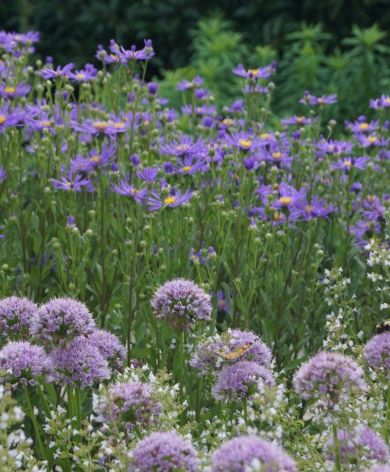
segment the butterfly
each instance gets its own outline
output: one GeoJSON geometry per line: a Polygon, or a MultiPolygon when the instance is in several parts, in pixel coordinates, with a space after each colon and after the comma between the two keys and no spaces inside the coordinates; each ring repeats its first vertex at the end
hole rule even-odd
{"type": "Polygon", "coordinates": [[[249,343],[251,344],[246,344],[234,351],[233,351],[226,353],[217,349],[216,353],[222,357],[226,360],[231,360],[229,361],[235,360],[242,357],[253,345],[255,343],[249,343]]]}
{"type": "Polygon", "coordinates": [[[386,320],[376,325],[375,330],[376,334],[380,334],[386,332],[390,332],[390,320],[386,320]]]}

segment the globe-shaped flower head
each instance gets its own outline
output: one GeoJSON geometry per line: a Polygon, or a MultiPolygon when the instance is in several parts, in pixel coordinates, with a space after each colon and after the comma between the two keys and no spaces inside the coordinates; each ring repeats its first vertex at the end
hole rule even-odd
{"type": "Polygon", "coordinates": [[[106,396],[100,399],[98,407],[98,412],[103,419],[107,422],[114,422],[124,425],[124,427],[131,430],[136,426],[146,426],[151,423],[160,413],[162,408],[160,403],[156,401],[152,398],[152,388],[150,385],[138,382],[130,382],[128,383],[120,383],[112,385],[109,389],[106,396]]]}
{"type": "Polygon", "coordinates": [[[28,339],[30,322],[38,307],[28,299],[14,296],[13,296],[0,300],[0,335],[13,339],[28,339]]]}
{"type": "Polygon", "coordinates": [[[211,305],[210,296],[194,282],[182,279],[178,279],[167,282],[157,290],[152,299],[151,304],[158,319],[165,319],[172,326],[178,329],[186,329],[198,320],[210,321],[212,308],[211,305]]]}
{"type": "MultiPolygon", "coordinates": [[[[339,449],[342,463],[347,464],[357,464],[362,465],[371,461],[387,461],[390,457],[390,451],[384,439],[376,432],[366,426],[360,426],[351,431],[341,430],[337,431],[339,449]]],[[[335,453],[334,438],[331,436],[325,445],[325,455],[328,460],[335,461],[336,455],[335,453]]]]}
{"type": "Polygon", "coordinates": [[[340,399],[343,395],[349,393],[353,390],[365,391],[367,387],[364,378],[364,374],[362,369],[352,358],[338,353],[324,352],[320,352],[307,362],[303,364],[295,374],[293,380],[293,384],[296,392],[305,400],[323,400],[328,407],[333,407],[340,399]]]}
{"type": "Polygon", "coordinates": [[[33,384],[38,377],[45,376],[51,372],[52,365],[48,356],[42,347],[31,344],[25,341],[19,341],[17,342],[10,342],[3,347],[0,352],[0,369],[7,380],[14,382],[20,381],[24,383],[28,383],[33,384]]]}
{"type": "Polygon", "coordinates": [[[195,450],[190,442],[184,439],[174,432],[156,432],[146,437],[137,444],[133,452],[133,457],[137,472],[144,472],[193,472],[197,471],[198,467],[197,455],[195,450]]]}
{"type": "Polygon", "coordinates": [[[364,349],[364,356],[368,364],[373,368],[382,370],[388,374],[390,374],[390,332],[385,332],[374,336],[366,345],[364,349]]]}
{"type": "Polygon", "coordinates": [[[111,372],[108,366],[107,360],[102,356],[97,347],[88,342],[88,339],[80,336],[72,340],[68,345],[58,348],[51,352],[50,356],[53,363],[53,380],[56,382],[74,385],[76,386],[87,387],[111,377],[111,372]]]}
{"type": "Polygon", "coordinates": [[[116,336],[109,332],[104,330],[95,330],[89,337],[88,335],[88,340],[93,346],[97,347],[100,353],[107,361],[110,367],[114,369],[121,369],[123,365],[126,358],[126,351],[124,347],[116,336]]]}
{"type": "Polygon", "coordinates": [[[52,300],[40,307],[31,322],[31,334],[42,342],[55,345],[69,342],[74,338],[78,336],[89,336],[95,329],[95,323],[87,307],[82,303],[71,298],[58,298],[52,300]]]}
{"type": "Polygon", "coordinates": [[[264,387],[272,387],[275,383],[271,372],[266,368],[254,362],[248,361],[241,361],[232,365],[224,367],[220,372],[212,391],[213,396],[218,400],[239,400],[248,398],[255,393],[261,392],[264,387]]]}
{"type": "Polygon", "coordinates": [[[297,470],[295,463],[280,447],[270,442],[253,435],[238,437],[230,440],[221,445],[213,454],[212,461],[211,472],[246,472],[249,470],[259,470],[263,472],[296,472],[297,470]]]}

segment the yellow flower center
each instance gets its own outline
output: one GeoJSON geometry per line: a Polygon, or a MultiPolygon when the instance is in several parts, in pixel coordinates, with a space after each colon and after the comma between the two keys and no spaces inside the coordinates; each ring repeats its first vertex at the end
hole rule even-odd
{"type": "Polygon", "coordinates": [[[114,128],[117,129],[123,129],[125,127],[125,123],[123,122],[115,122],[113,125],[114,128]]]}
{"type": "Polygon", "coordinates": [[[164,199],[164,204],[166,205],[170,205],[174,203],[175,203],[176,199],[174,196],[169,196],[164,199]]]}
{"type": "Polygon", "coordinates": [[[189,146],[185,144],[178,144],[176,148],[178,152],[183,153],[188,151],[189,150],[189,146]]]}
{"type": "Polygon", "coordinates": [[[242,148],[247,149],[249,149],[250,148],[252,144],[252,140],[248,139],[241,139],[239,140],[239,144],[242,148]]]}
{"type": "Polygon", "coordinates": [[[47,120],[43,120],[39,122],[39,125],[42,127],[50,127],[51,125],[51,121],[47,120]]]}
{"type": "Polygon", "coordinates": [[[385,97],[387,98],[383,98],[385,99],[383,100],[385,104],[390,104],[390,97],[385,97]]]}
{"type": "Polygon", "coordinates": [[[91,162],[98,163],[100,162],[101,158],[99,155],[93,155],[95,156],[91,156],[90,159],[91,162]]]}
{"type": "Polygon", "coordinates": [[[96,129],[100,130],[104,130],[105,129],[109,126],[109,122],[105,121],[97,121],[93,123],[93,125],[96,129]]]}
{"type": "Polygon", "coordinates": [[[346,168],[351,168],[352,166],[352,162],[349,160],[344,160],[343,165],[346,168]]]}
{"type": "Polygon", "coordinates": [[[6,116],[2,115],[0,115],[0,125],[4,123],[6,120],[6,116]]]}
{"type": "Polygon", "coordinates": [[[373,136],[369,136],[368,139],[369,143],[374,143],[378,141],[378,137],[374,135],[373,136]]]}
{"type": "Polygon", "coordinates": [[[228,118],[225,118],[222,122],[222,124],[226,126],[230,126],[234,124],[232,123],[234,123],[232,119],[228,118]]]}
{"type": "Polygon", "coordinates": [[[254,76],[258,74],[257,73],[259,72],[259,69],[250,69],[249,68],[248,73],[254,76]]]}
{"type": "Polygon", "coordinates": [[[270,134],[268,133],[262,133],[261,135],[260,133],[260,138],[263,139],[268,139],[270,138],[270,134]]]}
{"type": "Polygon", "coordinates": [[[10,86],[8,86],[4,88],[4,92],[8,94],[10,94],[15,93],[16,89],[17,88],[10,86]]]}
{"type": "Polygon", "coordinates": [[[183,169],[184,172],[190,172],[192,168],[191,166],[184,166],[183,169]]]}
{"type": "Polygon", "coordinates": [[[303,123],[305,119],[305,116],[297,116],[296,121],[299,123],[303,123]]]}
{"type": "Polygon", "coordinates": [[[306,205],[304,208],[305,212],[308,214],[312,213],[312,212],[314,208],[314,206],[312,205],[306,205]]]}
{"type": "Polygon", "coordinates": [[[273,158],[277,160],[281,159],[282,155],[282,153],[280,152],[273,152],[272,155],[273,158]]]}
{"type": "Polygon", "coordinates": [[[279,200],[280,204],[284,205],[288,205],[292,203],[292,197],[287,196],[279,198],[279,200]]]}
{"type": "Polygon", "coordinates": [[[283,213],[279,212],[275,212],[273,216],[273,219],[276,221],[281,221],[283,218],[283,213]]]}
{"type": "Polygon", "coordinates": [[[375,200],[375,195],[370,195],[368,196],[367,197],[367,201],[372,202],[376,201],[375,200]]]}
{"type": "Polygon", "coordinates": [[[369,127],[369,123],[364,122],[359,124],[359,129],[364,130],[368,129],[369,127]]]}
{"type": "Polygon", "coordinates": [[[66,187],[71,188],[72,185],[71,182],[67,181],[66,183],[66,187]]]}
{"type": "Polygon", "coordinates": [[[77,73],[76,75],[76,79],[80,80],[84,80],[86,76],[84,75],[86,74],[81,73],[77,73]]]}

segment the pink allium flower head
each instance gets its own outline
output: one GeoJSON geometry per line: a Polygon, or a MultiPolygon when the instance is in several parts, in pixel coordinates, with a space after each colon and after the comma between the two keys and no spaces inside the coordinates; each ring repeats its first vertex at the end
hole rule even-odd
{"type": "Polygon", "coordinates": [[[28,337],[31,320],[38,307],[28,299],[14,296],[13,296],[0,300],[0,331],[2,336],[13,338],[21,338],[25,339],[28,337]]]}
{"type": "Polygon", "coordinates": [[[114,369],[120,369],[123,367],[126,356],[126,351],[124,347],[119,340],[115,335],[107,331],[103,330],[95,330],[89,337],[88,335],[88,340],[93,346],[97,347],[100,353],[108,362],[110,367],[114,369]]]}
{"type": "Polygon", "coordinates": [[[378,369],[382,369],[385,371],[390,373],[390,332],[385,332],[374,336],[369,340],[364,349],[364,356],[368,364],[373,368],[378,369]]]}
{"type": "Polygon", "coordinates": [[[186,329],[197,321],[210,321],[212,308],[211,305],[210,296],[202,289],[192,281],[181,279],[178,279],[167,282],[157,290],[152,299],[151,304],[158,319],[165,319],[171,325],[179,329],[186,329]]]}
{"type": "MultiPolygon", "coordinates": [[[[364,459],[368,461],[384,461],[390,459],[390,451],[384,439],[377,433],[368,427],[366,426],[361,426],[352,431],[339,430],[337,434],[338,438],[341,455],[341,461],[344,463],[361,463],[364,459]]],[[[335,461],[335,450],[333,437],[330,437],[325,446],[325,455],[328,460],[335,461]]]]}
{"type": "Polygon", "coordinates": [[[211,472],[246,472],[250,466],[258,466],[255,470],[260,470],[266,472],[296,472],[297,470],[295,463],[279,446],[255,436],[242,436],[230,440],[226,442],[215,451],[212,458],[211,472]]]}
{"type": "Polygon", "coordinates": [[[249,397],[260,390],[263,386],[272,387],[275,383],[271,372],[266,368],[254,362],[248,361],[241,361],[232,365],[224,367],[220,372],[212,391],[213,396],[218,400],[239,400],[249,397]]]}
{"type": "Polygon", "coordinates": [[[111,374],[107,361],[100,353],[97,347],[91,344],[86,337],[75,337],[66,347],[58,348],[51,352],[50,356],[53,363],[53,380],[56,382],[87,387],[91,386],[94,384],[110,378],[111,374]]]}
{"type": "Polygon", "coordinates": [[[160,403],[153,400],[152,395],[152,388],[150,385],[138,382],[131,382],[127,383],[121,383],[112,385],[109,389],[106,398],[102,399],[98,409],[99,413],[104,420],[110,422],[116,422],[124,425],[126,429],[131,429],[136,425],[145,426],[153,422],[154,418],[160,414],[162,408],[160,403]]]}
{"type": "Polygon", "coordinates": [[[196,472],[198,468],[197,454],[190,441],[184,439],[175,432],[156,432],[146,437],[137,444],[133,452],[133,456],[136,467],[139,472],[196,472]]]}
{"type": "Polygon", "coordinates": [[[10,342],[3,347],[0,352],[0,369],[8,380],[13,381],[21,381],[25,383],[27,382],[33,384],[35,379],[38,377],[45,376],[51,372],[52,365],[48,355],[42,347],[34,345],[24,341],[17,342],[10,342]]]}
{"type": "Polygon", "coordinates": [[[352,358],[338,353],[325,352],[321,352],[303,364],[295,374],[293,380],[293,384],[296,392],[305,400],[316,399],[321,399],[325,401],[329,407],[333,407],[338,401],[341,394],[345,393],[354,388],[363,391],[367,388],[364,378],[364,373],[362,369],[352,358]]]}
{"type": "Polygon", "coordinates": [[[95,323],[90,312],[84,304],[71,298],[57,298],[51,300],[47,303],[39,308],[32,320],[31,325],[31,334],[42,342],[55,345],[68,342],[77,336],[89,336],[95,329],[95,323]]]}

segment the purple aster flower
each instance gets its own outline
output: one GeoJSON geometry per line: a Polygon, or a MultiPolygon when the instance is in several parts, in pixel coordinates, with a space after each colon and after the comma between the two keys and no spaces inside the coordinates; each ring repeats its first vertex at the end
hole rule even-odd
{"type": "Polygon", "coordinates": [[[294,206],[291,210],[289,218],[293,221],[300,221],[298,220],[308,221],[315,218],[325,218],[331,213],[335,211],[334,207],[327,205],[325,201],[317,196],[313,196],[310,203],[306,198],[299,201],[294,206]]]}
{"type": "Polygon", "coordinates": [[[350,154],[353,149],[353,144],[349,142],[343,141],[327,140],[323,138],[319,140],[316,146],[321,155],[328,154],[333,155],[350,154]]]}
{"type": "Polygon", "coordinates": [[[0,87],[0,96],[6,99],[8,99],[18,97],[23,97],[27,95],[31,89],[31,86],[25,83],[22,82],[16,85],[17,86],[5,85],[0,87]]]}
{"type": "Polygon", "coordinates": [[[169,194],[164,196],[159,194],[156,192],[151,192],[151,196],[149,196],[146,203],[147,203],[149,211],[156,211],[166,207],[173,208],[180,206],[189,202],[192,196],[192,191],[188,190],[183,193],[180,190],[172,189],[169,194]]]}
{"type": "Polygon", "coordinates": [[[362,147],[366,148],[371,147],[380,147],[387,146],[389,142],[389,140],[374,133],[375,134],[363,135],[365,134],[360,134],[356,135],[356,137],[362,147]]]}
{"type": "Polygon", "coordinates": [[[137,169],[136,173],[137,177],[141,179],[143,181],[149,184],[153,183],[156,179],[159,171],[159,167],[144,167],[146,168],[141,168],[137,169]]]}
{"type": "Polygon", "coordinates": [[[71,63],[69,64],[68,64],[63,67],[59,66],[55,69],[51,67],[47,67],[43,68],[40,72],[41,77],[42,77],[46,80],[63,77],[70,78],[71,71],[75,68],[75,64],[71,63]]]}
{"type": "Polygon", "coordinates": [[[77,82],[88,82],[96,79],[98,71],[97,70],[92,64],[87,63],[83,69],[72,72],[69,75],[69,77],[77,82]]]}
{"type": "MultiPolygon", "coordinates": [[[[390,451],[384,439],[378,434],[367,426],[361,426],[352,431],[340,430],[337,433],[342,463],[345,464],[357,463],[361,464],[366,461],[387,461],[390,457],[390,451]]],[[[335,461],[335,453],[334,438],[330,437],[325,445],[325,455],[328,460],[335,461]]]]}
{"type": "Polygon", "coordinates": [[[87,338],[80,336],[75,338],[65,347],[60,347],[52,351],[50,355],[53,365],[52,379],[54,382],[74,385],[82,387],[89,387],[94,384],[110,378],[111,374],[107,361],[101,354],[98,348],[90,343],[87,338]]]}
{"type": "Polygon", "coordinates": [[[179,82],[177,86],[177,90],[182,91],[193,89],[195,89],[199,87],[203,84],[203,80],[201,77],[197,76],[191,81],[184,80],[179,82]]]}
{"type": "Polygon", "coordinates": [[[154,82],[150,82],[147,87],[148,89],[148,93],[153,96],[157,94],[159,85],[158,84],[154,82]]]}
{"type": "Polygon", "coordinates": [[[303,364],[295,374],[293,380],[293,384],[296,392],[305,400],[316,399],[323,399],[329,407],[333,407],[339,400],[341,395],[355,389],[365,392],[367,388],[364,378],[364,374],[362,369],[352,358],[338,353],[326,352],[321,352],[303,364]]]}
{"type": "Polygon", "coordinates": [[[106,396],[99,400],[98,412],[104,421],[115,422],[129,430],[133,429],[136,426],[147,426],[154,422],[162,410],[161,404],[152,398],[152,387],[147,384],[136,382],[130,382],[128,383],[120,383],[110,386],[106,396]]]}
{"type": "Polygon", "coordinates": [[[390,96],[388,96],[382,95],[380,98],[376,99],[370,100],[370,108],[372,108],[378,110],[390,107],[390,96]]]}
{"type": "Polygon", "coordinates": [[[367,166],[370,159],[369,157],[346,157],[344,158],[332,163],[330,167],[333,170],[344,170],[346,173],[353,169],[364,170],[367,166]]]}
{"type": "Polygon", "coordinates": [[[121,179],[117,184],[112,184],[112,188],[114,192],[120,195],[132,198],[135,201],[140,204],[144,203],[148,193],[147,189],[137,189],[126,181],[121,179]]]}
{"type": "Polygon", "coordinates": [[[117,337],[113,334],[107,331],[103,330],[95,330],[88,337],[89,343],[96,347],[99,351],[102,356],[106,359],[109,365],[113,369],[120,369],[123,367],[126,357],[126,351],[124,347],[117,337]]]}
{"type": "Polygon", "coordinates": [[[31,322],[31,334],[36,338],[46,343],[54,345],[61,343],[66,343],[78,336],[87,336],[93,333],[95,329],[95,323],[91,314],[85,304],[71,298],[56,298],[51,300],[47,303],[39,307],[31,322]]]}
{"type": "Polygon", "coordinates": [[[308,118],[304,116],[300,116],[294,115],[290,117],[285,119],[282,119],[281,122],[284,126],[292,126],[296,125],[299,126],[303,126],[311,124],[314,121],[310,118],[308,118]]]}
{"type": "Polygon", "coordinates": [[[94,188],[89,178],[85,178],[79,174],[74,174],[71,170],[66,177],[62,176],[59,180],[52,178],[53,188],[57,190],[72,191],[79,192],[83,190],[84,188],[89,191],[92,191],[94,188]]]}
{"type": "Polygon", "coordinates": [[[283,182],[279,185],[278,189],[279,197],[272,204],[272,208],[276,209],[293,207],[293,206],[301,204],[302,202],[306,200],[306,190],[302,188],[299,191],[294,188],[288,184],[283,182]]]}
{"type": "Polygon", "coordinates": [[[380,334],[376,335],[365,345],[364,352],[364,356],[367,362],[372,368],[377,369],[381,369],[390,374],[390,332],[385,332],[380,334]]]}
{"type": "Polygon", "coordinates": [[[7,103],[4,107],[0,107],[0,133],[4,132],[5,128],[16,126],[25,120],[22,119],[22,112],[15,109],[10,109],[9,105],[7,103]]]}
{"type": "Polygon", "coordinates": [[[247,79],[253,80],[262,79],[266,79],[272,76],[276,69],[276,63],[273,63],[267,66],[257,68],[245,70],[245,69],[241,63],[235,68],[233,69],[233,73],[238,76],[247,79]]]}
{"type": "Polygon", "coordinates": [[[51,363],[49,357],[42,347],[34,345],[28,342],[22,341],[17,342],[10,342],[3,347],[0,352],[0,369],[2,372],[2,376],[13,382],[18,381],[33,384],[36,378],[48,375],[51,371],[51,363]]]}
{"type": "Polygon", "coordinates": [[[238,401],[250,397],[254,394],[262,391],[264,387],[272,387],[274,384],[273,376],[270,370],[252,361],[240,361],[232,365],[226,366],[219,373],[217,380],[212,389],[213,397],[218,400],[231,401],[238,401]]]}
{"type": "Polygon", "coordinates": [[[332,94],[327,96],[317,96],[319,97],[309,94],[311,93],[307,91],[304,93],[304,97],[300,100],[300,103],[313,106],[318,106],[323,105],[332,104],[337,102],[337,96],[336,94],[332,94]]]}
{"type": "Polygon", "coordinates": [[[182,158],[187,157],[199,158],[204,157],[207,153],[207,147],[201,137],[194,141],[193,137],[186,135],[180,135],[179,140],[168,143],[163,143],[160,149],[160,153],[164,155],[171,155],[182,158]]]}
{"type": "Polygon", "coordinates": [[[112,115],[110,119],[106,120],[101,120],[87,119],[80,123],[76,122],[72,124],[72,128],[83,133],[88,133],[94,135],[99,135],[114,136],[118,134],[126,132],[130,128],[131,124],[131,114],[126,115],[128,116],[118,117],[112,115]]]}
{"type": "Polygon", "coordinates": [[[20,338],[24,339],[28,337],[30,324],[33,316],[36,312],[38,307],[28,299],[13,296],[0,300],[0,325],[1,335],[10,338],[20,338]]]}
{"type": "Polygon", "coordinates": [[[86,172],[87,173],[100,168],[104,168],[109,167],[112,163],[115,156],[116,149],[115,146],[111,145],[104,144],[100,152],[96,149],[94,149],[88,153],[87,157],[83,157],[78,155],[75,159],[71,160],[70,167],[72,173],[86,172]]]}
{"type": "Polygon", "coordinates": [[[243,132],[234,133],[234,134],[226,136],[226,142],[234,146],[243,151],[247,151],[251,150],[258,149],[259,145],[258,141],[251,133],[243,132]]]}
{"type": "Polygon", "coordinates": [[[144,41],[144,48],[137,50],[135,45],[132,45],[130,49],[126,50],[123,46],[119,46],[114,40],[110,40],[110,50],[114,55],[114,56],[118,57],[121,63],[126,64],[133,61],[147,61],[151,59],[155,54],[152,43],[152,40],[148,39],[144,41]]]}
{"type": "Polygon", "coordinates": [[[190,441],[184,439],[175,432],[157,432],[151,434],[139,442],[134,449],[133,454],[134,464],[140,472],[178,472],[196,472],[198,468],[197,454],[190,441]]]}
{"type": "Polygon", "coordinates": [[[232,439],[222,444],[214,453],[212,457],[212,461],[211,472],[246,472],[249,470],[260,470],[266,472],[296,472],[297,468],[293,460],[285,453],[283,449],[273,443],[253,435],[248,436],[240,436],[232,439]]]}
{"type": "Polygon", "coordinates": [[[155,293],[151,301],[152,307],[157,318],[166,320],[172,326],[179,329],[186,329],[197,321],[210,321],[212,310],[210,296],[201,288],[192,281],[181,279],[177,279],[164,283],[155,293]]]}
{"type": "Polygon", "coordinates": [[[365,116],[360,116],[355,122],[349,123],[346,124],[346,127],[355,133],[359,134],[360,133],[369,133],[373,132],[377,130],[379,126],[379,120],[368,122],[365,116]]]}
{"type": "Polygon", "coordinates": [[[190,365],[204,373],[215,370],[227,363],[230,364],[244,360],[251,361],[268,368],[270,366],[272,355],[271,351],[265,343],[263,343],[257,335],[249,331],[242,331],[237,329],[227,331],[216,339],[213,337],[206,339],[206,341],[197,345],[191,360],[190,365]],[[236,352],[238,357],[233,357],[236,352]]]}

